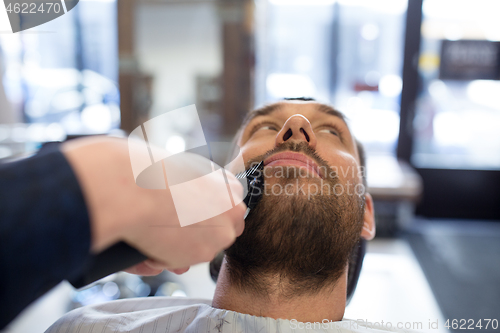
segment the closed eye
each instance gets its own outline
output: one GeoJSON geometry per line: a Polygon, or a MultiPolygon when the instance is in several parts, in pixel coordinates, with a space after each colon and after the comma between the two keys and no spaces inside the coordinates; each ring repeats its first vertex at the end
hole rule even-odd
{"type": "Polygon", "coordinates": [[[279,130],[279,126],[276,125],[276,124],[268,122],[261,122],[252,127],[249,136],[251,136],[256,132],[262,130],[270,130],[278,132],[279,130]]]}
{"type": "Polygon", "coordinates": [[[340,138],[342,134],[342,132],[337,126],[333,126],[329,125],[322,127],[319,131],[318,129],[318,133],[327,133],[332,134],[340,138]]]}
{"type": "Polygon", "coordinates": [[[338,132],[336,130],[328,129],[323,129],[318,132],[324,132],[332,134],[338,136],[340,136],[338,132]]]}
{"type": "Polygon", "coordinates": [[[271,125],[264,125],[259,128],[257,129],[260,130],[273,130],[277,131],[279,130],[275,127],[277,126],[271,125]]]}

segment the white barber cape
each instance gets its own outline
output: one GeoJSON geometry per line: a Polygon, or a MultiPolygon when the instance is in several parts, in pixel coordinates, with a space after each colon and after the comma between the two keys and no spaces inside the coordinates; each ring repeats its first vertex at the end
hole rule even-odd
{"type": "Polygon", "coordinates": [[[278,332],[282,333],[295,332],[333,332],[338,333],[361,332],[406,332],[403,330],[392,330],[385,327],[377,329],[367,327],[359,322],[345,319],[338,322],[308,323],[265,317],[258,317],[231,311],[218,309],[211,306],[211,300],[168,297],[151,297],[119,300],[75,309],[58,320],[45,333],[97,333],[120,332],[157,333],[181,332],[226,333],[278,332]]]}

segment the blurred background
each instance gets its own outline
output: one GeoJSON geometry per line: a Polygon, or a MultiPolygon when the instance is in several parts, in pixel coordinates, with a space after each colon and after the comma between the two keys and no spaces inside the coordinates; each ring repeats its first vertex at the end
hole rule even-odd
{"type": "MultiPolygon", "coordinates": [[[[446,320],[495,319],[500,320],[500,93],[500,0],[235,0],[85,0],[66,14],[45,24],[14,34],[0,33],[0,159],[6,161],[35,152],[44,143],[104,133],[124,137],[143,122],[180,107],[196,104],[207,141],[230,141],[248,110],[288,97],[312,97],[333,106],[347,115],[352,133],[365,145],[368,157],[368,186],[375,200],[378,236],[369,245],[357,291],[346,311],[346,318],[399,322],[423,322],[423,330],[436,331],[428,322],[440,322],[437,330],[444,331],[446,320]]],[[[212,298],[214,287],[206,263],[179,277],[166,273],[152,279],[120,273],[78,292],[64,282],[28,309],[4,332],[40,332],[73,307],[119,298],[164,295],[212,298]]],[[[195,119],[184,117],[174,123],[156,124],[151,135],[171,149],[182,151],[193,135],[195,119]]],[[[492,326],[483,331],[498,331],[492,326]]]]}

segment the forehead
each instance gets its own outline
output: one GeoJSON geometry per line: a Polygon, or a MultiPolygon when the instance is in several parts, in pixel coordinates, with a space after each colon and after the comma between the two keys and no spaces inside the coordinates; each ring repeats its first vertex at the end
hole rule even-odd
{"type": "Polygon", "coordinates": [[[340,112],[329,106],[324,104],[313,102],[279,102],[262,107],[249,113],[243,123],[243,129],[254,119],[264,116],[283,117],[287,118],[294,114],[301,114],[307,117],[310,121],[315,118],[334,117],[339,118],[347,126],[344,115],[340,112]]]}

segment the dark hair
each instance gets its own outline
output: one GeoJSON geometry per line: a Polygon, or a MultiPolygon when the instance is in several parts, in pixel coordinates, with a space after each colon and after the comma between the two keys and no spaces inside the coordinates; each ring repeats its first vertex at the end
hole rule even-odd
{"type": "Polygon", "coordinates": [[[282,100],[293,101],[317,101],[314,98],[310,97],[292,97],[290,98],[285,98],[282,100]]]}

